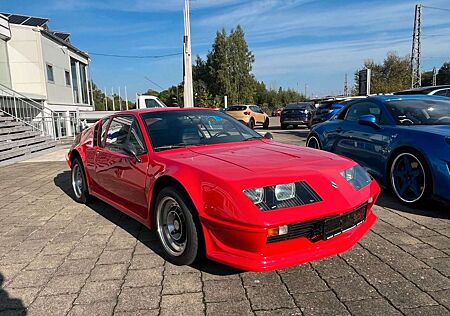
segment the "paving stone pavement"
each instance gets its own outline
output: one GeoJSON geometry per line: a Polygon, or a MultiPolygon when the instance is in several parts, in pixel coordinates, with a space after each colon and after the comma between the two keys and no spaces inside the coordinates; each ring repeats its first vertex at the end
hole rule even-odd
{"type": "Polygon", "coordinates": [[[341,255],[286,269],[267,273],[242,272],[210,261],[191,267],[178,267],[167,262],[160,256],[161,250],[154,234],[132,219],[100,201],[87,206],[75,203],[70,196],[70,174],[64,162],[35,162],[16,164],[0,168],[0,315],[257,315],[450,315],[450,210],[436,203],[424,210],[410,209],[399,204],[389,194],[383,193],[374,209],[379,220],[372,230],[351,250],[341,255]]]}

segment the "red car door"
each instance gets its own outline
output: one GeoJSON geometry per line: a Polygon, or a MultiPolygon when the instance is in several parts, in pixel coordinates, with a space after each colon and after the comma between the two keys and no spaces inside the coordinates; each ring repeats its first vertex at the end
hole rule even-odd
{"type": "Polygon", "coordinates": [[[147,218],[148,210],[147,196],[145,191],[148,162],[148,158],[146,146],[140,129],[135,117],[131,115],[120,115],[112,118],[107,130],[103,146],[97,148],[95,160],[95,172],[100,194],[118,204],[123,208],[143,219],[147,218]]]}

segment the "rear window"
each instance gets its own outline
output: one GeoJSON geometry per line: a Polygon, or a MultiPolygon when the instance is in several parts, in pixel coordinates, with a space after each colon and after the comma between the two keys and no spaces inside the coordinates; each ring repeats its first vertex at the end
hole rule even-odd
{"type": "Polygon", "coordinates": [[[292,109],[304,109],[310,106],[307,104],[288,104],[285,109],[287,110],[292,109]]]}
{"type": "Polygon", "coordinates": [[[232,106],[227,109],[225,110],[228,111],[243,111],[247,109],[247,106],[232,106]]]}

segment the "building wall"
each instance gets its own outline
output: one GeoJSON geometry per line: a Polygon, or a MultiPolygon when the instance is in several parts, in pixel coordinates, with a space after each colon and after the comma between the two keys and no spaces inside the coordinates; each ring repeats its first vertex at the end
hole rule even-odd
{"type": "Polygon", "coordinates": [[[70,61],[68,49],[48,38],[44,35],[42,35],[42,52],[45,71],[45,82],[47,90],[47,102],[50,104],[58,104],[62,105],[67,104],[73,104],[72,87],[70,81],[70,85],[66,85],[65,71],[70,72],[70,61]],[[53,69],[54,82],[50,82],[47,77],[47,65],[51,65],[53,69]]]}
{"type": "Polygon", "coordinates": [[[11,36],[9,25],[7,18],[1,15],[0,16],[0,84],[4,85],[11,88],[11,82],[9,65],[7,49],[7,40],[9,40],[11,36]]]}
{"type": "Polygon", "coordinates": [[[31,27],[10,24],[11,32],[11,39],[7,42],[9,61],[11,76],[12,89],[31,98],[37,98],[46,99],[47,95],[45,80],[45,71],[42,59],[41,36],[39,31],[31,27]]]}

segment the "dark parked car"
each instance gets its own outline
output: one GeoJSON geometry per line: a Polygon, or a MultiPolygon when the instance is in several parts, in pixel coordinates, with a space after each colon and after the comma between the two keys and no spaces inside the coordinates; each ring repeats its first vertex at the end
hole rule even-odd
{"type": "Polygon", "coordinates": [[[320,102],[318,107],[313,116],[311,121],[311,125],[312,125],[326,121],[333,117],[337,113],[346,105],[351,102],[357,99],[365,98],[365,96],[357,97],[351,97],[343,99],[337,99],[324,101],[320,102]]]}
{"type": "Polygon", "coordinates": [[[295,129],[300,125],[304,125],[310,127],[311,118],[314,113],[315,109],[314,104],[306,102],[302,102],[300,103],[295,103],[289,104],[285,107],[281,113],[280,121],[282,129],[286,129],[291,124],[295,129]]]}
{"type": "Polygon", "coordinates": [[[450,97],[450,85],[441,85],[439,86],[431,86],[423,87],[412,89],[401,91],[395,92],[392,94],[397,95],[416,95],[420,94],[424,95],[428,95],[443,96],[450,97]]]}

